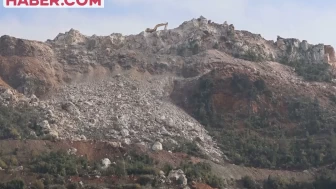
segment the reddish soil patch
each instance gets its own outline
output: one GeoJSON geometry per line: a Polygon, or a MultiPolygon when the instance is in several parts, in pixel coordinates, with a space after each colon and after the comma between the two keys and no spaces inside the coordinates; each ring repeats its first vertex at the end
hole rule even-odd
{"type": "Polygon", "coordinates": [[[193,189],[215,189],[210,186],[206,184],[202,183],[197,183],[193,185],[192,188],[193,189]]]}
{"type": "Polygon", "coordinates": [[[149,156],[155,160],[159,161],[159,165],[169,164],[175,167],[179,166],[182,162],[188,160],[189,158],[189,156],[187,154],[183,153],[172,153],[165,151],[162,151],[158,152],[154,152],[149,154],[149,156]]]}

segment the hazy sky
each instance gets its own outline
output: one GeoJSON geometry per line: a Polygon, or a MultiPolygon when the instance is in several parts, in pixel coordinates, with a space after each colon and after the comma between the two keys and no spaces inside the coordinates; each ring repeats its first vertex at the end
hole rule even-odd
{"type": "Polygon", "coordinates": [[[325,0],[321,1],[315,0],[105,0],[105,8],[101,9],[6,9],[0,6],[0,36],[5,34],[17,37],[40,40],[44,41],[48,39],[53,39],[58,33],[67,31],[71,28],[79,30],[86,35],[108,35],[112,33],[134,34],[138,34],[146,28],[162,22],[169,22],[168,28],[175,28],[183,22],[202,15],[208,19],[218,23],[223,23],[227,20],[229,24],[234,24],[236,29],[245,30],[261,34],[264,38],[275,40],[278,34],[282,37],[305,39],[314,44],[319,43],[330,44],[336,47],[336,28],[335,24],[336,20],[336,1],[332,0],[325,0]]]}

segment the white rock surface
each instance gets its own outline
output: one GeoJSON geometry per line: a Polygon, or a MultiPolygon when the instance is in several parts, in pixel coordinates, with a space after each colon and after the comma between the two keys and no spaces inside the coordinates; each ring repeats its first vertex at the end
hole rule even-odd
{"type": "Polygon", "coordinates": [[[168,175],[167,179],[169,179],[169,182],[177,182],[182,184],[180,185],[186,186],[187,184],[187,180],[186,176],[182,170],[180,169],[176,170],[171,170],[168,175]]]}
{"type": "Polygon", "coordinates": [[[104,158],[103,160],[102,158],[101,164],[102,162],[102,167],[100,168],[104,169],[107,169],[111,164],[111,163],[110,159],[106,158],[104,158]]]}
{"type": "Polygon", "coordinates": [[[161,143],[157,141],[157,142],[154,143],[152,147],[152,150],[155,151],[160,151],[164,148],[163,147],[161,143]]]}

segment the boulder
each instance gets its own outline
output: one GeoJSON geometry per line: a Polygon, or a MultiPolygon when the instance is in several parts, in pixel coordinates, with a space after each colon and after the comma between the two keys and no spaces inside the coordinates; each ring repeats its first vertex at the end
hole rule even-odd
{"type": "Polygon", "coordinates": [[[152,147],[152,150],[155,151],[161,151],[163,148],[162,143],[158,141],[154,143],[152,147]]]}
{"type": "Polygon", "coordinates": [[[107,158],[103,158],[105,159],[102,159],[101,164],[102,162],[102,167],[100,168],[105,169],[106,169],[111,165],[111,161],[107,158]]]}
{"type": "Polygon", "coordinates": [[[169,173],[168,177],[167,177],[170,183],[173,183],[185,186],[187,185],[187,179],[185,174],[184,173],[181,169],[177,169],[179,170],[171,170],[169,173]]]}

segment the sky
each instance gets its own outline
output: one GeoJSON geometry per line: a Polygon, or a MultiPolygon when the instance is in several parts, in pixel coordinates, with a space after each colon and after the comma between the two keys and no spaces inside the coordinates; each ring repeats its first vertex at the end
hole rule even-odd
{"type": "Polygon", "coordinates": [[[11,9],[0,6],[0,35],[9,35],[20,38],[44,41],[48,39],[54,39],[59,33],[63,33],[73,28],[86,35],[108,35],[114,33],[121,33],[125,35],[137,34],[148,28],[154,27],[157,23],[168,22],[168,29],[177,27],[185,21],[202,16],[217,23],[222,23],[227,22],[234,25],[237,30],[247,30],[254,33],[260,34],[265,38],[269,40],[276,40],[277,36],[288,38],[297,38],[301,40],[306,40],[310,43],[315,44],[321,43],[333,45],[336,48],[336,11],[336,0],[325,0],[321,1],[315,0],[105,0],[105,7],[94,9],[54,9],[50,8],[38,9],[11,9]]]}

